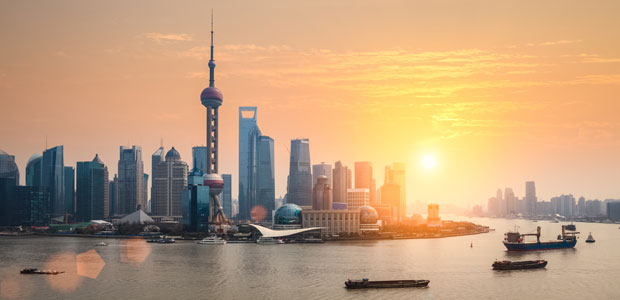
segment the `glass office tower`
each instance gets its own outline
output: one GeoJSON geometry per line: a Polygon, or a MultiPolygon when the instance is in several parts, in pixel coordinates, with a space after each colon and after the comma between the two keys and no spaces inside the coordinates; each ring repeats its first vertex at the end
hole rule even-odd
{"type": "Polygon", "coordinates": [[[65,212],[64,181],[64,164],[63,145],[48,149],[43,152],[42,163],[42,181],[41,179],[42,186],[47,187],[51,194],[52,201],[51,212],[53,218],[56,217],[64,216],[65,212]]]}
{"type": "Polygon", "coordinates": [[[287,203],[291,203],[303,206],[312,206],[312,180],[309,145],[309,139],[295,139],[291,140],[290,159],[290,167],[287,190],[287,203]]]}

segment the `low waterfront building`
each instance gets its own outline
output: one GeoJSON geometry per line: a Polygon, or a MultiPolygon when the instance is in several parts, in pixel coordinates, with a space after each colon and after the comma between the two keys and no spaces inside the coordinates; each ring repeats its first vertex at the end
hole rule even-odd
{"type": "Polygon", "coordinates": [[[376,209],[369,205],[364,206],[360,207],[360,231],[362,234],[375,233],[379,232],[380,226],[377,224],[379,219],[379,215],[376,209]]]}
{"type": "Polygon", "coordinates": [[[344,233],[347,234],[360,234],[360,211],[342,210],[310,210],[301,212],[302,218],[302,228],[317,227],[322,228],[321,233],[323,235],[340,235],[344,233]]]}
{"type": "Polygon", "coordinates": [[[362,206],[370,204],[370,194],[369,189],[365,188],[358,188],[354,189],[347,189],[347,202],[348,210],[358,210],[362,206]]]}

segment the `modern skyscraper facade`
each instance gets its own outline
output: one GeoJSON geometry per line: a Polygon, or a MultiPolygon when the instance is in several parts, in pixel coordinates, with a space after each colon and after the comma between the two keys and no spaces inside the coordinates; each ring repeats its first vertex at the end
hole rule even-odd
{"type": "Polygon", "coordinates": [[[222,204],[224,208],[224,212],[226,216],[230,216],[230,217],[234,216],[232,208],[232,175],[230,174],[222,174],[222,177],[224,181],[224,187],[222,193],[222,204]]]}
{"type": "Polygon", "coordinates": [[[527,181],[525,184],[525,189],[526,193],[525,197],[526,213],[529,216],[536,216],[536,209],[537,199],[535,186],[535,182],[533,181],[527,181]]]}
{"type": "Polygon", "coordinates": [[[51,213],[53,217],[57,217],[64,216],[65,212],[64,183],[64,155],[63,146],[58,146],[48,149],[43,152],[42,163],[42,186],[47,187],[51,194],[52,200],[51,213]]]}
{"type": "Polygon", "coordinates": [[[109,216],[112,217],[115,213],[116,215],[117,195],[117,176],[115,175],[113,180],[109,181],[108,189],[109,193],[109,216]]]}
{"type": "Polygon", "coordinates": [[[503,216],[507,214],[507,208],[506,203],[503,198],[503,194],[501,189],[498,189],[496,192],[496,198],[498,205],[498,215],[496,216],[503,216]]]}
{"type": "Polygon", "coordinates": [[[208,186],[204,186],[204,180],[202,172],[195,168],[189,173],[187,181],[188,183],[186,188],[182,194],[182,209],[183,223],[187,230],[192,231],[200,231],[204,232],[208,231],[210,216],[210,191],[208,186]]]}
{"type": "Polygon", "coordinates": [[[51,195],[48,188],[40,186],[15,186],[14,202],[11,226],[15,226],[19,225],[26,226],[44,226],[50,224],[51,220],[50,208],[52,204],[51,195]]]}
{"type": "Polygon", "coordinates": [[[399,223],[403,221],[403,215],[399,213],[401,209],[401,189],[399,185],[395,183],[389,182],[383,185],[380,190],[381,192],[381,205],[388,205],[393,208],[391,209],[393,220],[391,221],[399,223]]]}
{"type": "Polygon", "coordinates": [[[240,207],[239,218],[247,220],[250,219],[250,211],[256,205],[257,191],[257,185],[258,153],[257,143],[261,133],[257,123],[257,107],[239,107],[239,205],[240,207]]]}
{"type": "Polygon", "coordinates": [[[348,186],[347,185],[348,181],[347,176],[350,170],[345,166],[343,165],[341,161],[337,161],[333,170],[332,182],[332,186],[333,202],[346,203],[346,198],[348,186]]]}
{"type": "Polygon", "coordinates": [[[117,184],[118,194],[118,201],[117,212],[120,214],[129,214],[139,209],[146,210],[146,203],[144,203],[144,177],[141,146],[131,146],[131,148],[122,146],[120,148],[120,158],[118,164],[118,180],[117,184]]]}
{"type": "Polygon", "coordinates": [[[192,148],[192,168],[195,168],[199,170],[204,173],[206,171],[207,165],[206,159],[207,155],[207,148],[204,146],[196,146],[192,148]]]}
{"type": "Polygon", "coordinates": [[[19,185],[20,175],[19,170],[15,162],[15,156],[9,154],[1,150],[0,151],[0,178],[6,178],[15,180],[15,185],[19,185]]]}
{"type": "Polygon", "coordinates": [[[26,186],[42,186],[42,157],[39,153],[34,153],[29,159],[27,163],[26,170],[26,186]]]}
{"type": "MultiPolygon", "coordinates": [[[[268,216],[271,216],[273,210],[275,210],[275,183],[274,160],[274,140],[267,136],[260,136],[258,139],[258,167],[255,175],[257,184],[257,205],[264,207],[268,216]]],[[[270,217],[265,219],[270,221],[270,217]]]]}
{"type": "Polygon", "coordinates": [[[93,220],[100,220],[109,217],[109,197],[108,172],[107,168],[97,154],[92,161],[81,162],[77,162],[76,179],[76,220],[80,222],[87,222],[93,220]]]}
{"type": "Polygon", "coordinates": [[[360,207],[365,206],[370,204],[370,194],[368,189],[364,188],[358,189],[347,189],[347,206],[348,210],[358,210],[360,207]]]}
{"type": "Polygon", "coordinates": [[[75,214],[75,169],[70,166],[64,166],[64,194],[65,198],[64,203],[66,213],[73,215],[75,214]]]}
{"type": "Polygon", "coordinates": [[[312,206],[312,180],[309,145],[309,139],[291,139],[290,160],[290,166],[287,189],[287,203],[296,204],[302,206],[312,206]]]}
{"type": "Polygon", "coordinates": [[[332,195],[331,187],[329,184],[329,178],[324,175],[320,175],[317,179],[317,181],[313,189],[313,199],[312,210],[332,210],[332,199],[331,195],[332,195]]]}
{"type": "Polygon", "coordinates": [[[506,204],[506,213],[509,214],[515,214],[515,216],[518,212],[517,207],[517,202],[518,198],[515,195],[512,189],[513,188],[505,188],[504,193],[504,200],[506,204]]]}
{"type": "Polygon", "coordinates": [[[355,168],[355,188],[358,189],[364,188],[369,190],[370,196],[370,203],[376,203],[376,190],[374,178],[373,179],[372,163],[366,161],[364,162],[355,162],[354,166],[355,168]]]}
{"type": "Polygon", "coordinates": [[[152,194],[151,211],[154,216],[182,216],[182,211],[181,205],[182,199],[182,192],[187,188],[188,169],[188,165],[182,160],[179,152],[174,147],[166,153],[165,159],[152,166],[153,173],[152,176],[152,194]]]}

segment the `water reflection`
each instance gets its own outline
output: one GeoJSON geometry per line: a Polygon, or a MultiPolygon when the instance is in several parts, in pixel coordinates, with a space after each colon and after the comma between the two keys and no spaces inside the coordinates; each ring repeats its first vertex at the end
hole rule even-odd
{"type": "Polygon", "coordinates": [[[106,263],[103,260],[95,250],[92,249],[88,251],[77,255],[76,259],[77,267],[77,274],[81,276],[87,277],[92,279],[96,279],[106,263]]]}
{"type": "Polygon", "coordinates": [[[121,262],[133,264],[140,264],[144,262],[151,252],[151,246],[142,238],[134,238],[132,239],[122,240],[120,244],[121,248],[120,254],[121,262]]]}
{"type": "Polygon", "coordinates": [[[47,280],[52,289],[66,293],[74,291],[80,284],[82,280],[82,277],[78,275],[77,270],[76,255],[72,252],[62,252],[51,256],[47,262],[45,269],[50,270],[62,271],[66,273],[55,275],[46,275],[47,280]]]}

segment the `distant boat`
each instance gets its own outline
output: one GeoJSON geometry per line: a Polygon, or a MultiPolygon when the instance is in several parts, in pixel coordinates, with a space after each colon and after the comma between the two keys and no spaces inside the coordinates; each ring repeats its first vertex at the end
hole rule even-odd
{"type": "Polygon", "coordinates": [[[282,240],[268,237],[264,237],[262,236],[258,238],[257,243],[258,244],[284,244],[284,240],[283,242],[282,240]]]}
{"type": "Polygon", "coordinates": [[[382,281],[371,281],[367,278],[359,280],[350,280],[350,279],[345,282],[345,287],[349,289],[379,288],[396,288],[419,287],[427,287],[430,281],[428,280],[404,280],[382,281]]]}
{"type": "Polygon", "coordinates": [[[547,265],[547,261],[543,260],[537,260],[533,261],[519,261],[515,262],[509,261],[496,261],[492,264],[493,270],[513,270],[530,269],[534,269],[543,268],[547,265]]]}
{"type": "Polygon", "coordinates": [[[205,238],[198,242],[198,244],[209,244],[218,245],[222,245],[227,243],[227,241],[223,239],[216,236],[213,236],[205,238]]]}
{"type": "Polygon", "coordinates": [[[37,274],[52,275],[56,275],[64,273],[64,271],[46,270],[39,270],[36,268],[27,268],[20,271],[21,274],[37,274]]]}
{"type": "Polygon", "coordinates": [[[108,244],[104,242],[101,242],[94,244],[94,246],[107,246],[108,244]]]}
{"type": "Polygon", "coordinates": [[[567,232],[566,225],[562,225],[562,233],[558,237],[557,241],[540,242],[541,227],[537,226],[537,233],[521,234],[518,231],[514,232],[508,232],[505,234],[505,238],[503,242],[508,251],[526,251],[545,250],[554,249],[573,248],[577,242],[576,234],[580,233],[573,231],[567,232]],[[536,236],[537,240],[536,242],[525,242],[524,240],[525,236],[536,236]]]}
{"type": "Polygon", "coordinates": [[[592,235],[591,232],[590,232],[586,240],[586,243],[594,243],[595,241],[595,240],[592,235]]]}

